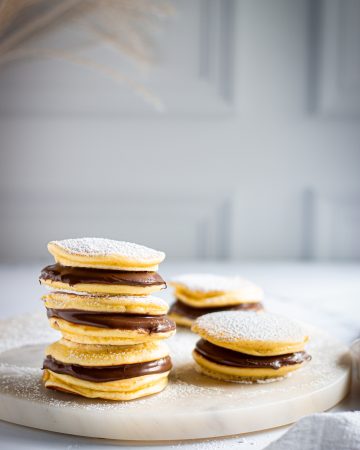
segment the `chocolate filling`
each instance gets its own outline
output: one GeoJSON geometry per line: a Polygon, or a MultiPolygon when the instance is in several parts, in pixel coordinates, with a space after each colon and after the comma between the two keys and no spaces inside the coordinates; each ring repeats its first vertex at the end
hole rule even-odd
{"type": "Polygon", "coordinates": [[[185,304],[178,299],[170,308],[170,313],[178,314],[179,316],[183,316],[192,320],[194,320],[203,315],[214,312],[223,311],[233,310],[250,311],[259,311],[263,309],[263,305],[259,302],[249,303],[245,303],[237,305],[220,307],[202,308],[196,308],[185,304]]]}
{"type": "Polygon", "coordinates": [[[167,332],[175,330],[176,326],[174,321],[173,321],[165,315],[158,316],[142,315],[118,313],[106,312],[87,311],[72,309],[55,309],[47,308],[47,314],[48,318],[59,318],[75,324],[92,326],[100,328],[115,329],[137,330],[141,332],[144,331],[149,334],[167,332]]]}
{"type": "Polygon", "coordinates": [[[85,268],[69,267],[58,264],[54,264],[43,268],[40,276],[40,280],[48,280],[56,282],[61,282],[72,286],[80,283],[85,284],[127,285],[144,287],[156,285],[164,285],[166,288],[166,283],[157,272],[127,271],[100,269],[85,268]]]}
{"type": "Polygon", "coordinates": [[[197,342],[195,351],[206,359],[218,364],[242,368],[268,368],[277,370],[284,366],[299,364],[311,360],[311,356],[304,351],[291,353],[277,356],[257,356],[246,354],[221,347],[213,344],[208,341],[202,339],[197,342]]]}
{"type": "Polygon", "coordinates": [[[107,382],[131,378],[147,375],[162,373],[168,371],[173,367],[169,356],[156,360],[147,362],[120,365],[116,366],[83,366],[76,364],[69,364],[60,362],[48,354],[43,362],[43,369],[48,369],[56,373],[68,375],[91,382],[107,382]]]}

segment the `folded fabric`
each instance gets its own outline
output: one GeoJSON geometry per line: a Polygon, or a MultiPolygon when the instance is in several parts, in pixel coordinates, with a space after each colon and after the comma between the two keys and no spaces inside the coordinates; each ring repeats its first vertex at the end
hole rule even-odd
{"type": "Polygon", "coordinates": [[[295,424],[280,438],[266,447],[266,450],[351,450],[360,449],[360,412],[343,412],[341,413],[320,413],[307,416],[301,419],[295,424]]]}

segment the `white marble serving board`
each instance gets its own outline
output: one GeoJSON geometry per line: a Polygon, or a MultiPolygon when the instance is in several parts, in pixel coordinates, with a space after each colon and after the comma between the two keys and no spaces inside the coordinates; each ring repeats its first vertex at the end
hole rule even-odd
{"type": "Polygon", "coordinates": [[[46,320],[40,314],[0,322],[0,419],[29,427],[70,434],[92,437],[127,440],[178,440],[216,437],[257,431],[292,423],[304,415],[329,409],[345,397],[348,390],[350,375],[350,360],[348,349],[321,331],[311,328],[311,340],[308,349],[314,358],[309,364],[290,377],[278,382],[258,384],[238,384],[218,382],[197,373],[191,358],[191,351],[197,338],[186,330],[180,330],[169,342],[172,352],[174,366],[167,389],[158,395],[125,403],[91,400],[47,390],[41,384],[41,367],[45,345],[59,336],[49,328],[46,320]]]}

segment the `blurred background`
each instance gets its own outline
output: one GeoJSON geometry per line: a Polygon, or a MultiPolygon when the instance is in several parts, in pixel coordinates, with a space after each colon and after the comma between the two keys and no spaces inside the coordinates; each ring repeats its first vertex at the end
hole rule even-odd
{"type": "Polygon", "coordinates": [[[47,259],[46,244],[49,240],[83,236],[100,236],[133,241],[166,251],[169,259],[218,260],[280,259],[303,260],[351,260],[360,258],[360,4],[358,0],[123,0],[1,1],[0,10],[0,263],[16,263],[47,259]]]}

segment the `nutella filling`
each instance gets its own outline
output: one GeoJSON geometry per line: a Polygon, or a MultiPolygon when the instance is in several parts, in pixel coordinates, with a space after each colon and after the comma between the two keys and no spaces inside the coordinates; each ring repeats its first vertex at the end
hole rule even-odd
{"type": "Polygon", "coordinates": [[[284,366],[299,364],[311,360],[311,356],[304,351],[291,353],[277,356],[256,356],[242,353],[221,347],[213,344],[208,341],[202,339],[197,342],[195,350],[198,354],[209,360],[218,364],[242,368],[268,368],[277,370],[284,366]]]}
{"type": "Polygon", "coordinates": [[[57,263],[43,268],[40,276],[40,280],[49,280],[55,282],[62,282],[71,286],[82,283],[83,284],[95,284],[118,285],[126,285],[146,287],[156,285],[162,285],[166,288],[166,283],[157,272],[127,271],[112,270],[102,269],[82,268],[63,266],[57,263]]]}
{"type": "Polygon", "coordinates": [[[172,367],[171,358],[168,356],[157,360],[145,362],[112,366],[83,366],[75,364],[62,363],[51,356],[47,355],[43,364],[43,369],[48,369],[56,373],[68,375],[91,382],[107,382],[131,378],[147,375],[162,373],[169,371],[172,367]]]}
{"type": "Polygon", "coordinates": [[[47,308],[47,314],[48,318],[59,318],[75,324],[91,326],[101,328],[134,330],[150,334],[155,333],[162,333],[171,331],[176,329],[175,322],[165,315],[157,316],[131,314],[106,312],[87,311],[72,309],[55,309],[47,308]]]}
{"type": "Polygon", "coordinates": [[[244,303],[236,305],[219,307],[197,308],[190,306],[185,304],[178,299],[171,307],[169,313],[172,313],[194,320],[203,315],[214,312],[223,311],[237,310],[246,311],[258,311],[263,310],[263,305],[259,302],[248,303],[244,303]]]}

